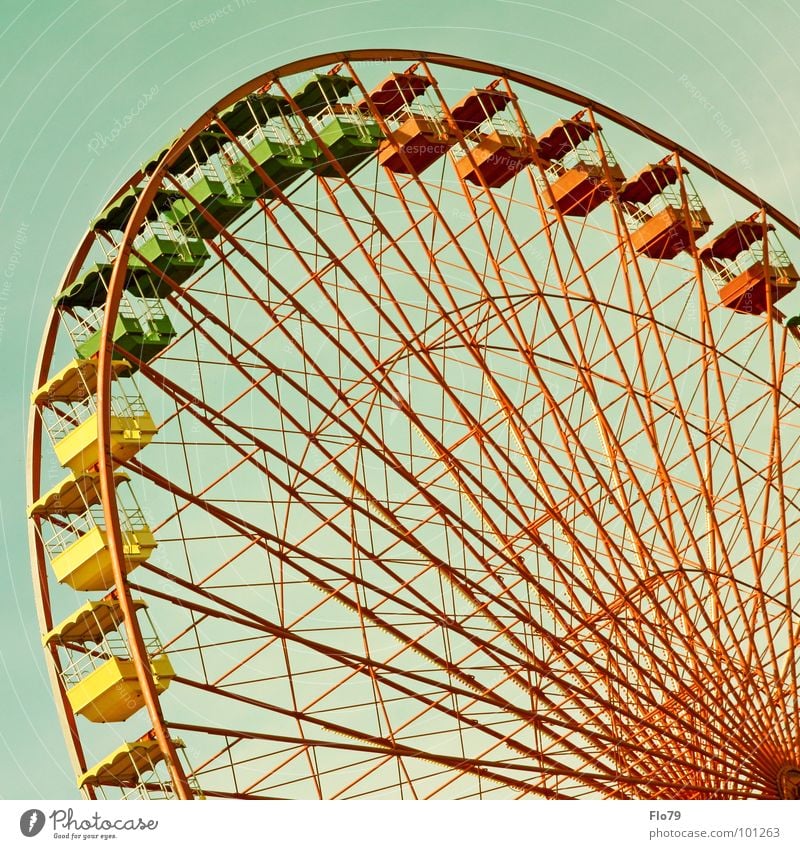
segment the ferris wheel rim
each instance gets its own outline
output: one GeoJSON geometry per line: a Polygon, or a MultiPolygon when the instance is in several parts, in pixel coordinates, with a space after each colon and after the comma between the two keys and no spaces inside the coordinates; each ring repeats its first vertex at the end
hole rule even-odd
{"type": "MultiPolygon", "coordinates": [[[[109,448],[110,433],[111,333],[122,293],[124,273],[135,234],[144,221],[145,215],[172,162],[222,110],[258,87],[281,77],[340,62],[422,60],[459,69],[501,75],[512,81],[591,109],[668,150],[679,151],[684,158],[744,199],[763,209],[788,232],[800,237],[800,227],[750,190],[679,145],[633,120],[588,98],[535,77],[488,63],[442,54],[409,50],[354,50],[323,54],[283,65],[256,77],[233,90],[205,112],[176,139],[150,176],[147,185],[138,198],[121,239],[119,253],[115,261],[105,307],[98,367],[98,407],[102,414],[99,427],[100,452],[100,477],[114,571],[118,589],[129,596],[127,577],[122,567],[122,542],[117,521],[117,506],[109,448]]],[[[55,340],[57,318],[53,310],[49,320],[49,328],[42,345],[36,379],[39,385],[46,377],[55,340]]],[[[40,458],[35,457],[35,444],[41,444],[41,425],[33,419],[29,444],[30,470],[29,487],[33,496],[39,486],[40,458]]],[[[67,287],[80,265],[78,256],[83,248],[84,257],[93,236],[90,229],[66,272],[61,288],[67,287]]],[[[47,584],[41,586],[42,570],[38,571],[37,602],[41,605],[49,606],[47,584]]],[[[115,193],[116,198],[144,176],[139,170],[115,193]]],[[[155,731],[160,724],[166,741],[168,737],[166,725],[156,712],[151,715],[155,731]]],[[[140,681],[145,688],[152,677],[142,661],[140,681]]],[[[126,624],[135,632],[139,630],[135,617],[126,612],[126,624]]],[[[178,761],[168,749],[169,761],[178,761]]],[[[37,552],[37,562],[41,563],[43,557],[37,552]]]]}

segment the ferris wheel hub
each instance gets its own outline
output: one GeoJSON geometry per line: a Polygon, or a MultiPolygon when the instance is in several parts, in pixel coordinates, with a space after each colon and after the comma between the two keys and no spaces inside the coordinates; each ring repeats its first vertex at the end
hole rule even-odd
{"type": "Polygon", "coordinates": [[[785,764],[779,771],[777,778],[778,791],[780,799],[791,800],[800,800],[800,766],[792,764],[785,764]]]}

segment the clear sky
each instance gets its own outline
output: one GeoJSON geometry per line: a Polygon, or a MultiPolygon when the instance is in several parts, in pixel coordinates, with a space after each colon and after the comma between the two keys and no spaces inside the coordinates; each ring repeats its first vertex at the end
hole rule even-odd
{"type": "Polygon", "coordinates": [[[770,200],[790,216],[798,218],[800,70],[796,57],[800,25],[798,0],[763,0],[758,4],[727,0],[636,0],[359,0],[337,3],[326,0],[229,0],[3,0],[0,21],[0,387],[4,455],[0,471],[0,524],[4,554],[0,568],[0,798],[69,798],[77,796],[45,671],[32,595],[25,520],[25,435],[33,370],[49,303],[80,236],[112,192],[149,155],[233,87],[270,68],[311,54],[356,47],[406,47],[460,54],[518,68],[588,94],[681,141],[770,200]]]}

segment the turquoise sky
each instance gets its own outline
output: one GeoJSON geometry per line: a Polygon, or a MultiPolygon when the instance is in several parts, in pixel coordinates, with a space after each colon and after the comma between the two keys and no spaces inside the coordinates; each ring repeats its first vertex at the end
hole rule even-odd
{"type": "Polygon", "coordinates": [[[682,142],[762,194],[791,217],[798,218],[800,69],[796,59],[800,20],[799,4],[773,0],[757,4],[723,0],[695,2],[647,0],[360,0],[335,4],[324,0],[297,0],[292,5],[266,0],[3,0],[0,21],[0,292],[0,384],[4,456],[0,478],[0,524],[4,553],[0,575],[0,656],[3,679],[0,706],[0,798],[71,798],[77,796],[44,668],[32,596],[26,537],[24,443],[33,370],[49,302],[78,240],[109,194],[151,153],[233,87],[270,68],[307,55],[354,47],[404,47],[455,53],[517,68],[587,93],[682,142]]]}

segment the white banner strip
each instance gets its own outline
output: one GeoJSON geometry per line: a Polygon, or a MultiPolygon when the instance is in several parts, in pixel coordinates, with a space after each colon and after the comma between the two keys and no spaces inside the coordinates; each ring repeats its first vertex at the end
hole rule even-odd
{"type": "Polygon", "coordinates": [[[800,846],[800,808],[788,802],[649,802],[643,801],[395,802],[373,801],[331,802],[270,802],[210,801],[185,804],[174,802],[57,802],[0,800],[0,846],[32,849],[59,841],[61,845],[94,842],[113,846],[176,849],[195,844],[202,849],[247,849],[258,846],[267,849],[474,849],[550,849],[641,849],[645,847],[790,847],[800,846]]]}

